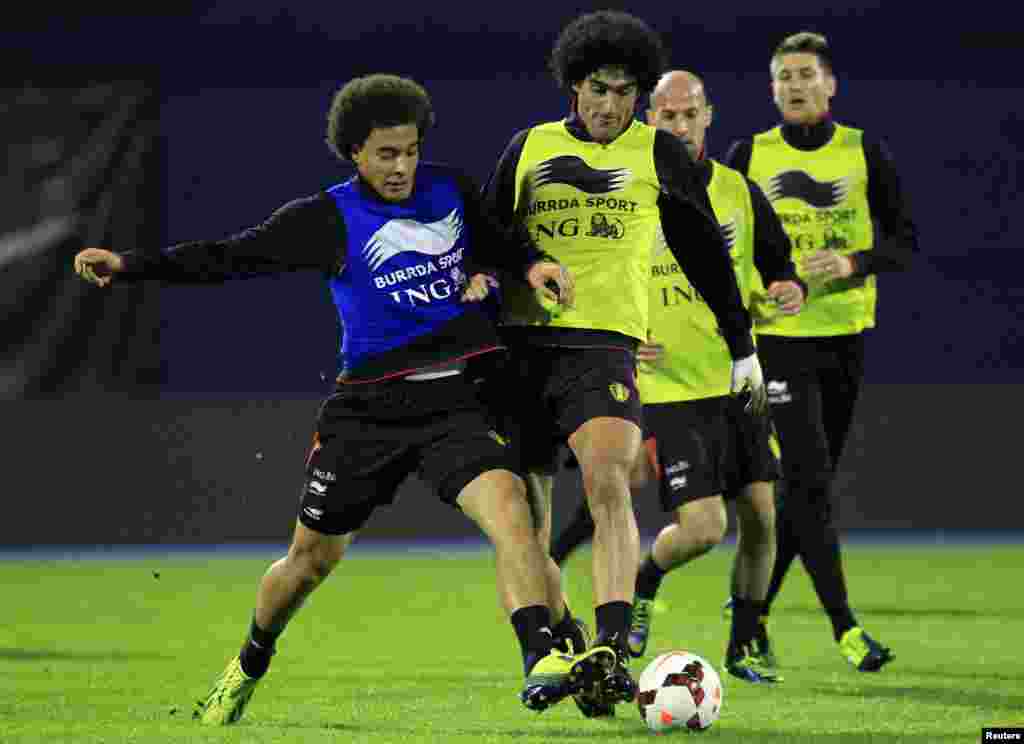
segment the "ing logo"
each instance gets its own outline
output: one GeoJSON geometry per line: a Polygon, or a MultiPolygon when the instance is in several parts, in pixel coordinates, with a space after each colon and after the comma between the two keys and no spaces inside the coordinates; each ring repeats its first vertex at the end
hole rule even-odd
{"type": "Polygon", "coordinates": [[[591,218],[591,223],[590,230],[585,236],[592,237],[606,238],[616,240],[622,239],[625,234],[625,229],[621,220],[616,217],[608,218],[608,216],[602,213],[594,213],[591,218]]]}

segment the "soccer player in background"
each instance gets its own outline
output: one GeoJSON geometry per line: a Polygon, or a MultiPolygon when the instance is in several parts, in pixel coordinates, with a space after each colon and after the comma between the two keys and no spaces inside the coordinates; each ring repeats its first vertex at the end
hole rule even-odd
{"type": "Polygon", "coordinates": [[[415,81],[388,75],[372,75],[352,80],[335,94],[328,118],[327,143],[338,157],[354,164],[358,175],[319,194],[289,202],[263,223],[227,239],[181,243],[156,257],[89,248],[75,257],[76,272],[100,286],[127,280],[158,279],[170,282],[212,282],[305,269],[325,272],[344,329],[343,368],[335,390],[320,408],[292,541],[286,556],[269,567],[259,586],[251,628],[239,655],[232,659],[194,715],[205,723],[225,725],[239,720],[272,659],[277,639],[305,599],[328,577],[375,508],[391,502],[400,483],[414,471],[446,502],[472,518],[494,544],[503,598],[522,649],[526,679],[520,698],[527,707],[540,711],[582,687],[586,677],[602,673],[592,655],[569,656],[554,650],[545,569],[546,552],[537,541],[522,482],[506,447],[489,425],[474,387],[462,373],[465,360],[501,348],[492,322],[478,306],[495,281],[482,269],[502,270],[541,290],[550,281],[563,301],[572,301],[572,282],[560,264],[539,252],[526,233],[499,228],[482,211],[478,189],[454,168],[420,161],[421,145],[435,118],[428,94],[415,81]]]}
{"type": "MultiPolygon", "coordinates": [[[[651,259],[649,341],[638,346],[646,451],[641,453],[640,470],[650,469],[658,480],[662,507],[676,519],[659,533],[638,573],[629,648],[632,656],[643,656],[650,637],[654,599],[665,574],[708,552],[723,539],[728,525],[724,497],[736,500],[739,536],[732,580],[735,606],[724,668],[735,676],[750,682],[778,682],[781,678],[763,664],[753,645],[760,610],[766,594],[775,552],[773,482],[780,476],[779,464],[770,446],[770,421],[743,410],[743,401],[729,396],[729,353],[712,314],[659,240],[651,259]]],[[[778,218],[760,188],[735,171],[706,156],[706,135],[714,114],[703,81],[691,72],[676,70],[663,75],[651,96],[647,122],[681,140],[698,166],[714,212],[726,238],[744,303],[749,306],[752,294],[765,297],[785,314],[798,313],[806,291],[790,258],[791,246],[778,218]]],[[[560,563],[592,532],[592,520],[584,502],[556,543],[555,560],[560,563]]]]}
{"type": "MultiPolygon", "coordinates": [[[[833,519],[831,488],[851,424],[864,370],[865,332],[875,326],[876,274],[907,269],[918,244],[894,161],[880,138],[833,121],[829,104],[838,87],[826,38],[806,31],[785,38],[772,55],[770,66],[773,96],[783,120],[779,126],[733,144],[726,162],[760,185],[776,210],[792,242],[800,276],[810,285],[804,311],[795,316],[781,315],[765,304],[763,313],[754,312],[759,353],[764,357],[773,418],[780,442],[785,483],[778,509],[776,562],[764,608],[765,618],[795,556],[800,557],[828,616],[841,654],[859,671],[878,671],[894,657],[891,651],[862,630],[849,605],[838,534],[833,519]]],[[[774,659],[765,624],[760,625],[762,658],[774,659]]]]}
{"type": "MultiPolygon", "coordinates": [[[[659,38],[643,21],[625,13],[605,11],[579,16],[561,31],[550,58],[556,81],[570,94],[571,115],[566,119],[530,127],[512,137],[485,190],[485,204],[505,225],[524,225],[538,245],[570,270],[577,288],[575,306],[554,306],[520,280],[504,281],[503,337],[511,349],[507,386],[514,419],[512,435],[526,471],[550,470],[558,442],[566,441],[580,463],[587,501],[595,522],[593,580],[597,636],[594,647],[614,653],[603,682],[574,697],[585,715],[608,715],[616,702],[631,700],[636,689],[627,667],[633,592],[639,555],[638,534],[629,491],[629,474],[641,446],[641,408],[636,383],[635,353],[648,328],[648,287],[650,251],[660,226],[669,249],[716,316],[732,359],[731,391],[750,388],[754,407],[763,406],[765,391],[751,337],[749,315],[744,309],[728,253],[697,170],[681,141],[634,119],[639,96],[652,90],[665,67],[665,51],[659,38]]],[[[550,520],[550,501],[542,506],[550,520]]]]}

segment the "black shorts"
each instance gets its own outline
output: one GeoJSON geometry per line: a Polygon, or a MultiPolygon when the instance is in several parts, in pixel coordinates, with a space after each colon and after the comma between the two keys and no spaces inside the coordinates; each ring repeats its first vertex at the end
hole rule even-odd
{"type": "Polygon", "coordinates": [[[785,477],[790,480],[813,483],[828,483],[832,478],[849,434],[864,372],[864,334],[843,336],[802,338],[762,335],[758,337],[758,355],[762,361],[773,421],[780,440],[785,477]]]}
{"type": "Polygon", "coordinates": [[[341,386],[322,406],[317,420],[315,441],[307,461],[299,518],[302,524],[319,533],[337,535],[360,529],[376,507],[392,503],[399,484],[414,472],[446,503],[455,507],[460,491],[480,474],[495,469],[515,470],[510,450],[493,429],[480,402],[477,389],[463,374],[435,380],[414,382],[401,380],[361,385],[341,386]]]}
{"type": "Polygon", "coordinates": [[[666,511],[673,511],[686,502],[718,495],[735,498],[743,487],[751,483],[778,480],[780,473],[779,462],[770,445],[770,421],[766,417],[749,415],[743,408],[744,400],[727,397],[718,397],[702,400],[661,404],[644,405],[645,442],[652,465],[657,475],[662,508],[666,511]]]}
{"type": "Polygon", "coordinates": [[[491,396],[492,405],[501,419],[503,432],[507,433],[520,465],[520,472],[529,471],[553,474],[558,468],[557,454],[560,446],[587,421],[600,417],[621,418],[641,426],[642,410],[637,387],[635,354],[627,349],[518,346],[512,349],[501,373],[497,377],[496,394],[491,396]]]}

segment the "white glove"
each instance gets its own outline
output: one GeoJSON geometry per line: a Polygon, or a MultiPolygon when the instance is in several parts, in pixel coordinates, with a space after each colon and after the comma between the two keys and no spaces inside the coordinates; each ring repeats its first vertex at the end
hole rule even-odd
{"type": "Polygon", "coordinates": [[[746,390],[750,392],[750,400],[745,408],[750,412],[758,414],[766,413],[768,406],[768,401],[762,369],[757,354],[746,357],[732,362],[731,393],[736,396],[746,390]]]}

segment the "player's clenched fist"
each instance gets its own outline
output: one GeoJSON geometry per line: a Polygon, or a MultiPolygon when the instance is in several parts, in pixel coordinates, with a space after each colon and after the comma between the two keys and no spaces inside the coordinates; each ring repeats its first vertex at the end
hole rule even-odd
{"type": "Polygon", "coordinates": [[[124,262],[121,256],[111,251],[97,248],[88,248],[78,253],[74,260],[74,267],[77,274],[84,279],[100,287],[108,286],[113,279],[114,275],[123,270],[124,262]]]}

